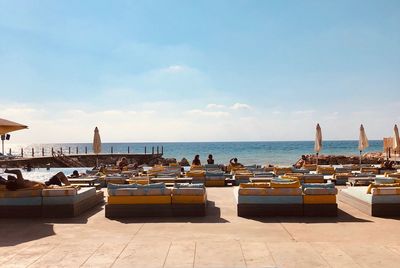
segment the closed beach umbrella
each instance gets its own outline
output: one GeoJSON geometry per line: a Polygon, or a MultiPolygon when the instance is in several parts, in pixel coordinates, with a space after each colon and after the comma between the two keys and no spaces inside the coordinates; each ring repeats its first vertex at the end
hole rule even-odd
{"type": "Polygon", "coordinates": [[[316,163],[318,166],[318,157],[320,150],[321,152],[322,146],[322,133],[321,128],[319,124],[317,124],[316,128],[316,132],[315,141],[314,150],[316,153],[317,158],[316,163]]]}
{"type": "Polygon", "coordinates": [[[397,125],[395,125],[394,128],[394,133],[393,148],[395,152],[395,162],[396,160],[396,153],[398,153],[400,149],[400,142],[399,131],[397,125]]]}
{"type": "Polygon", "coordinates": [[[0,117],[0,135],[7,134],[7,133],[19,130],[28,128],[27,126],[11,121],[5,119],[1,119],[0,117]]]}
{"type": "Polygon", "coordinates": [[[361,166],[361,159],[362,151],[363,151],[370,146],[369,145],[368,140],[366,135],[365,130],[362,124],[361,123],[360,129],[359,140],[359,144],[358,148],[360,152],[360,168],[361,166]]]}
{"type": "MultiPolygon", "coordinates": [[[[101,153],[101,140],[98,128],[96,127],[94,131],[93,146],[93,152],[97,155],[101,153]]],[[[96,157],[96,168],[98,165],[98,157],[96,157]]]]}

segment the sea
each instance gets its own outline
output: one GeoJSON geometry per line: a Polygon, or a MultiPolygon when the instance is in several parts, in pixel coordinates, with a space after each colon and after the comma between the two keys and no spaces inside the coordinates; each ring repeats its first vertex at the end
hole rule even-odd
{"type": "MultiPolygon", "coordinates": [[[[125,153],[144,154],[146,149],[146,154],[156,153],[158,148],[158,152],[163,152],[164,158],[175,158],[179,161],[185,157],[190,163],[195,155],[199,153],[202,163],[205,163],[209,154],[212,154],[217,164],[224,164],[228,163],[230,159],[236,157],[240,163],[247,165],[257,164],[262,165],[269,164],[290,165],[294,163],[303,155],[310,154],[314,154],[314,141],[251,141],[247,142],[171,142],[149,143],[102,143],[102,153],[115,153],[113,154],[125,153]]],[[[5,143],[5,153],[9,153],[11,148],[12,155],[21,155],[22,148],[25,157],[31,157],[33,148],[34,156],[51,155],[51,151],[62,151],[65,155],[72,154],[92,153],[92,143],[73,143],[51,144],[9,144],[5,143]]],[[[323,147],[320,153],[322,155],[326,154],[343,155],[359,155],[357,140],[333,140],[331,141],[323,141],[323,147]]],[[[379,152],[383,151],[383,140],[369,140],[369,146],[364,152],[379,152]]]]}

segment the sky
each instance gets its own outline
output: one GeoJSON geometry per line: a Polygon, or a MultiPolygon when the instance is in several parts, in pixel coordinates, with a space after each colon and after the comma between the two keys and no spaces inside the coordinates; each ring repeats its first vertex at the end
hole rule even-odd
{"type": "Polygon", "coordinates": [[[378,139],[392,135],[394,123],[400,123],[400,1],[318,1],[260,1],[179,1],[88,1],[0,1],[0,117],[28,125],[30,129],[12,133],[12,142],[37,143],[66,142],[91,142],[94,128],[98,125],[103,142],[186,141],[237,141],[314,140],[316,123],[320,123],[325,140],[358,139],[359,124],[363,123],[369,139],[378,139]]]}

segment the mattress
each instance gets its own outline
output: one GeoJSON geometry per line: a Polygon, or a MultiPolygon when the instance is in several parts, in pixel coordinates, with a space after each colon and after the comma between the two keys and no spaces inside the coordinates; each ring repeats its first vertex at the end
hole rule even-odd
{"type": "Polygon", "coordinates": [[[53,196],[43,197],[43,205],[55,205],[74,204],[80,202],[86,199],[96,195],[96,188],[94,187],[84,187],[79,190],[76,195],[66,196],[53,196]]]}
{"type": "Polygon", "coordinates": [[[109,196],[108,199],[108,204],[170,204],[171,202],[171,197],[170,195],[167,195],[163,196],[109,196]]]}

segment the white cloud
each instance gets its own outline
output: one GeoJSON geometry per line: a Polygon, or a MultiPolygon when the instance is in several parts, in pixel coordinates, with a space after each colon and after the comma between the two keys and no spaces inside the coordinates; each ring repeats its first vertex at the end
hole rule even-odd
{"type": "Polygon", "coordinates": [[[213,117],[226,117],[230,115],[230,113],[223,111],[205,111],[198,109],[193,109],[195,110],[190,110],[186,112],[187,114],[192,115],[204,116],[213,117]]]}
{"type": "Polygon", "coordinates": [[[296,115],[310,115],[315,113],[315,111],[313,110],[300,110],[292,112],[296,115]]]}
{"type": "Polygon", "coordinates": [[[183,71],[190,69],[186,67],[181,65],[171,65],[166,68],[161,70],[168,73],[176,73],[185,72],[183,71]]]}
{"type": "Polygon", "coordinates": [[[230,108],[234,110],[244,109],[248,109],[252,108],[247,104],[241,103],[236,103],[234,104],[233,104],[230,108]]]}
{"type": "Polygon", "coordinates": [[[205,107],[208,109],[221,109],[226,107],[225,105],[210,103],[212,104],[209,104],[205,107]]]}

